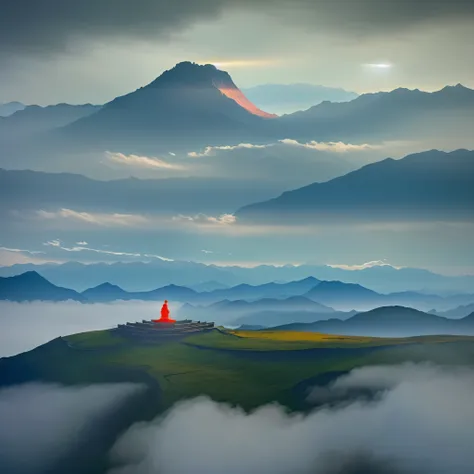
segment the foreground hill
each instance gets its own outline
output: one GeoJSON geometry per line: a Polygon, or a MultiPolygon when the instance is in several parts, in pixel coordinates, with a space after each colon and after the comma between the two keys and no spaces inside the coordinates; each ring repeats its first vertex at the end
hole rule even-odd
{"type": "MultiPolygon", "coordinates": [[[[276,402],[293,411],[304,412],[312,410],[318,403],[308,399],[308,391],[314,387],[324,387],[356,367],[429,361],[444,365],[474,365],[474,338],[463,337],[438,337],[403,339],[375,339],[364,337],[347,337],[289,332],[223,332],[216,329],[212,332],[169,342],[144,345],[120,338],[112,330],[80,334],[56,339],[29,352],[14,357],[0,359],[0,388],[35,382],[62,384],[71,387],[81,387],[99,383],[130,382],[144,385],[147,390],[129,400],[127,405],[113,411],[111,416],[104,420],[99,415],[87,440],[58,463],[55,469],[47,471],[51,474],[102,474],[110,471],[110,448],[122,433],[137,422],[151,420],[171,407],[176,402],[204,395],[216,401],[238,406],[249,412],[263,405],[276,402]]],[[[346,402],[362,395],[358,391],[345,394],[341,401],[346,402]]]]}
{"type": "Polygon", "coordinates": [[[294,323],[272,328],[272,330],[321,332],[327,334],[335,334],[378,337],[402,337],[421,336],[438,334],[461,335],[474,335],[474,312],[465,318],[454,320],[410,308],[393,306],[394,307],[382,307],[366,312],[359,313],[345,320],[335,318],[311,323],[294,323]]]}
{"type": "Polygon", "coordinates": [[[85,333],[57,339],[26,353],[13,357],[0,359],[0,387],[39,380],[63,383],[67,385],[109,381],[142,381],[160,392],[155,402],[155,409],[164,409],[180,399],[206,394],[217,400],[225,400],[249,408],[276,400],[297,408],[305,405],[300,395],[292,390],[300,382],[318,373],[329,372],[337,367],[341,370],[348,370],[356,364],[391,363],[407,360],[426,360],[443,361],[457,347],[456,358],[465,363],[470,360],[474,363],[474,338],[442,336],[406,339],[382,339],[366,337],[347,337],[280,331],[223,331],[216,329],[212,331],[167,342],[144,344],[119,337],[113,330],[85,333]],[[253,390],[245,390],[251,385],[253,390]]]}
{"type": "Polygon", "coordinates": [[[68,300],[83,301],[86,299],[75,291],[54,285],[34,271],[30,271],[17,276],[8,277],[4,278],[0,277],[0,300],[19,301],[17,302],[38,300],[49,301],[64,301],[68,300]]]}
{"type": "Polygon", "coordinates": [[[369,165],[343,176],[324,183],[315,183],[296,190],[283,193],[280,197],[264,202],[244,207],[236,213],[237,218],[244,221],[266,221],[282,223],[323,221],[356,220],[370,221],[383,219],[389,222],[442,219],[447,220],[472,221],[474,217],[474,194],[472,190],[474,186],[474,151],[459,150],[449,153],[433,150],[427,152],[410,155],[400,160],[388,159],[369,165]]]}

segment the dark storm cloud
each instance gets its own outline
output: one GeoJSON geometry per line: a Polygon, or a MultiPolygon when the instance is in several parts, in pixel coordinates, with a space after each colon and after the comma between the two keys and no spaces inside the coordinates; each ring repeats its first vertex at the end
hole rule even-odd
{"type": "Polygon", "coordinates": [[[39,2],[35,0],[2,0],[0,8],[0,47],[2,51],[22,53],[49,52],[66,49],[76,38],[87,39],[96,36],[126,36],[145,37],[150,36],[165,37],[175,30],[186,27],[190,23],[200,19],[212,17],[218,13],[223,2],[222,0],[206,0],[202,3],[191,0],[138,0],[134,1],[126,0],[46,0],[39,2]]]}
{"type": "Polygon", "coordinates": [[[156,37],[166,37],[171,33],[180,31],[198,21],[214,19],[230,9],[252,12],[259,11],[288,22],[305,23],[319,29],[332,29],[338,33],[353,33],[372,34],[394,29],[401,29],[425,20],[430,21],[474,17],[474,3],[470,0],[331,0],[207,0],[200,2],[193,0],[137,0],[133,2],[128,0],[84,0],[80,1],[64,0],[3,0],[1,4],[0,23],[0,51],[4,53],[50,53],[66,49],[78,39],[89,39],[102,36],[147,38],[156,37]]]}

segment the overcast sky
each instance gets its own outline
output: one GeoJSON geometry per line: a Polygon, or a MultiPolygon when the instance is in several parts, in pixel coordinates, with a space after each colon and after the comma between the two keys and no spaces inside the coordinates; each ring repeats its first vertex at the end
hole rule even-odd
{"type": "Polygon", "coordinates": [[[474,2],[469,0],[208,0],[197,2],[193,0],[81,0],[1,0],[0,25],[0,102],[18,100],[28,103],[87,102],[102,103],[150,82],[164,70],[183,60],[217,63],[230,72],[240,88],[258,84],[304,82],[341,87],[358,92],[385,90],[402,87],[436,90],[447,84],[461,83],[474,88],[474,64],[471,59],[474,36],[474,2]]]}

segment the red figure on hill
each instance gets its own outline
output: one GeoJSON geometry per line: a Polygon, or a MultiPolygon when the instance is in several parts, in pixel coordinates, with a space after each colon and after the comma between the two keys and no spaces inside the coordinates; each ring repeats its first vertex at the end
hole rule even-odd
{"type": "Polygon", "coordinates": [[[155,320],[152,322],[167,323],[172,323],[177,322],[174,320],[169,318],[170,311],[169,310],[168,306],[168,302],[166,299],[161,309],[161,317],[159,320],[155,320]]]}

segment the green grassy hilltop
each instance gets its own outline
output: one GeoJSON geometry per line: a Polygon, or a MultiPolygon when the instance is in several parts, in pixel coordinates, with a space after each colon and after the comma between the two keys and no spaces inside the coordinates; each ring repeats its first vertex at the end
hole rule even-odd
{"type": "Polygon", "coordinates": [[[147,384],[153,391],[151,411],[163,411],[180,399],[206,395],[215,400],[237,404],[248,410],[276,400],[292,409],[305,409],[305,394],[300,388],[319,380],[331,380],[331,373],[336,375],[364,365],[400,363],[406,361],[433,361],[439,363],[474,364],[474,337],[437,336],[401,339],[331,336],[312,333],[257,331],[257,332],[215,330],[177,340],[145,344],[122,338],[113,331],[101,331],[78,334],[57,339],[24,354],[0,360],[0,382],[3,386],[38,380],[74,385],[92,383],[133,381],[147,384]]]}

